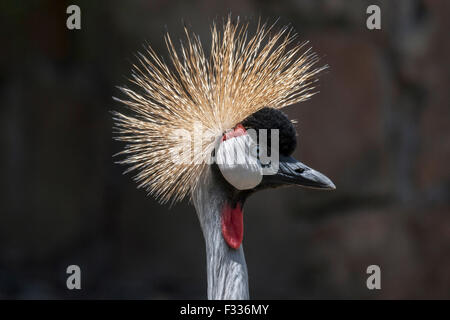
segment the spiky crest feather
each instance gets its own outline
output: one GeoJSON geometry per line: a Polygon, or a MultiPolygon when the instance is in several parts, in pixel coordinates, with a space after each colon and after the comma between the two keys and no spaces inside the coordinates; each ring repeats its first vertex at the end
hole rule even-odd
{"type": "Polygon", "coordinates": [[[220,32],[214,22],[211,29],[212,39],[208,58],[198,36],[185,29],[186,42],[178,53],[168,33],[164,36],[172,64],[172,69],[148,46],[145,54],[139,53],[138,57],[139,65],[134,65],[131,82],[138,87],[138,92],[125,87],[120,88],[127,98],[118,100],[131,110],[132,115],[114,112],[115,127],[118,135],[114,138],[127,143],[125,149],[119,153],[127,157],[118,163],[130,165],[126,172],[136,171],[135,180],[162,203],[169,201],[178,202],[197,187],[218,137],[252,114],[264,107],[281,108],[306,100],[312,96],[314,76],[327,66],[313,68],[319,58],[309,49],[303,50],[306,43],[294,44],[297,35],[286,27],[271,35],[272,26],[258,24],[256,32],[252,37],[248,37],[248,24],[233,23],[229,16],[220,32]],[[191,141],[172,134],[180,129],[193,134],[195,124],[201,124],[209,138],[203,140],[201,151],[192,155],[194,161],[172,162],[172,151],[191,149],[191,141]]]}

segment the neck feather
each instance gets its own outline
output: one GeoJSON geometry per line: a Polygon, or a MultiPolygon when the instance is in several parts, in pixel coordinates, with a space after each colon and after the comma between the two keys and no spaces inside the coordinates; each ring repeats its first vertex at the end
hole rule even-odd
{"type": "Polygon", "coordinates": [[[228,200],[226,190],[216,180],[210,170],[206,174],[202,184],[193,194],[193,200],[205,239],[207,264],[208,299],[218,300],[227,299],[249,299],[248,284],[248,277],[246,264],[242,245],[237,249],[233,249],[228,246],[223,238],[221,230],[221,221],[222,211],[228,200]]]}

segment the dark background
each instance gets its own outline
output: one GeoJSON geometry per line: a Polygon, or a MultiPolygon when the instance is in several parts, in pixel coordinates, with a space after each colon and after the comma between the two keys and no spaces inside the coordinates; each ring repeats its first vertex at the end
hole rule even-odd
{"type": "Polygon", "coordinates": [[[222,1],[114,1],[1,1],[0,100],[1,155],[0,248],[0,298],[206,298],[206,270],[203,239],[194,210],[187,201],[172,208],[160,205],[136,185],[111,156],[124,146],[112,140],[112,120],[109,111],[120,108],[111,98],[121,94],[114,86],[125,84],[135,54],[146,40],[162,57],[168,57],[162,37],[167,29],[177,39],[185,23],[209,42],[209,26],[216,17],[220,21],[230,12],[255,24],[259,16],[270,21],[280,18],[278,26],[290,23],[330,67],[320,78],[320,93],[307,102],[284,109],[291,117],[298,119],[299,145],[294,156],[330,177],[337,186],[336,192],[322,192],[293,188],[265,191],[255,195],[246,203],[244,240],[252,298],[450,298],[450,142],[450,62],[450,1],[324,1],[260,1],[254,0],[222,1]],[[82,291],[66,290],[66,266],[77,263],[82,269],[82,291]],[[371,31],[366,28],[366,8],[370,3],[381,6],[382,31],[371,31]],[[75,3],[81,7],[82,30],[69,31],[66,27],[66,7],[75,3]],[[366,288],[366,267],[372,264],[381,266],[381,291],[371,291],[366,288]]]}

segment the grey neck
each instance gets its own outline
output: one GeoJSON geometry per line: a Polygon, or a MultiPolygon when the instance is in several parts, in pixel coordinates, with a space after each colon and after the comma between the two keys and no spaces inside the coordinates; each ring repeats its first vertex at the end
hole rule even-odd
{"type": "Polygon", "coordinates": [[[235,299],[249,299],[247,268],[242,245],[236,250],[229,247],[223,238],[221,231],[221,221],[222,209],[227,199],[227,193],[215,179],[209,169],[200,187],[193,193],[193,200],[201,226],[205,240],[206,246],[207,270],[207,289],[208,299],[212,300],[235,299]]]}

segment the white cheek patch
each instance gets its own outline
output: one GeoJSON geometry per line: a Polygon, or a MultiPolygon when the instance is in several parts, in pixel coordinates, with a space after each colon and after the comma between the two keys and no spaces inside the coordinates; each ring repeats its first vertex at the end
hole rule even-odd
{"type": "Polygon", "coordinates": [[[238,190],[245,190],[254,188],[260,183],[263,177],[263,169],[257,157],[257,145],[248,133],[240,136],[234,137],[221,142],[216,151],[216,162],[224,178],[238,190]]]}

